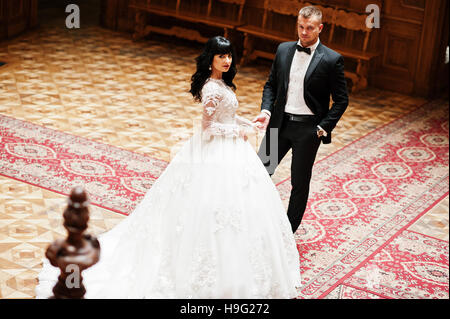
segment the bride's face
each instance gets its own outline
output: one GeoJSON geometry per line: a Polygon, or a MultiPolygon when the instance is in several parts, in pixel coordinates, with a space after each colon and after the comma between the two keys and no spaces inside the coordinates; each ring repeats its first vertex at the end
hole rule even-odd
{"type": "Polygon", "coordinates": [[[223,73],[224,72],[228,72],[231,66],[232,62],[232,57],[231,53],[227,53],[229,54],[218,54],[214,56],[212,65],[212,69],[223,73]]]}

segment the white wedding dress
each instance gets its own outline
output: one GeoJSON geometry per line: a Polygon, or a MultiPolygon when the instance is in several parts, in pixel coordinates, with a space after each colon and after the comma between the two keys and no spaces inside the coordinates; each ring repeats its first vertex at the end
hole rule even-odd
{"type": "MultiPolygon", "coordinates": [[[[301,281],[298,251],[286,213],[278,192],[261,161],[250,144],[239,137],[239,130],[251,129],[251,123],[235,114],[238,104],[235,94],[222,80],[208,79],[202,90],[203,118],[201,133],[196,133],[186,142],[132,213],[112,229],[98,236],[101,249],[99,262],[83,272],[83,282],[87,290],[85,298],[295,298],[301,281]]],[[[43,269],[39,275],[39,283],[36,289],[37,298],[46,298],[52,295],[52,290],[60,271],[44,259],[43,269]]]]}

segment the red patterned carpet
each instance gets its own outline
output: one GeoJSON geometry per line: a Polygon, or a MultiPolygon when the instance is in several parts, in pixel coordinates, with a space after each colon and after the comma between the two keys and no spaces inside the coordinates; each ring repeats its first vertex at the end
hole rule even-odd
{"type": "Polygon", "coordinates": [[[62,194],[68,195],[74,186],[83,185],[88,192],[92,204],[123,214],[128,215],[166,167],[167,162],[86,139],[6,116],[0,114],[0,174],[12,178],[62,194]]]}
{"type": "MultiPolygon", "coordinates": [[[[448,154],[448,103],[435,100],[367,135],[315,164],[313,175],[310,202],[301,226],[296,235],[301,255],[301,269],[304,285],[299,292],[299,298],[326,298],[338,293],[350,298],[448,298],[448,242],[411,232],[407,228],[449,193],[448,154]]],[[[5,116],[0,115],[0,174],[67,195],[73,186],[83,184],[89,193],[92,203],[123,214],[129,214],[166,166],[166,162],[5,116]]],[[[277,185],[283,200],[289,198],[290,184],[289,178],[277,185]]]]}
{"type": "MultiPolygon", "coordinates": [[[[300,298],[323,298],[338,288],[358,298],[448,298],[449,281],[448,262],[448,243],[405,230],[449,193],[448,103],[436,101],[425,105],[400,119],[394,121],[358,140],[315,164],[313,173],[309,205],[296,236],[300,247],[302,272],[305,285],[300,293],[300,298]]],[[[289,179],[277,185],[283,198],[288,198],[290,189],[289,179]]]]}

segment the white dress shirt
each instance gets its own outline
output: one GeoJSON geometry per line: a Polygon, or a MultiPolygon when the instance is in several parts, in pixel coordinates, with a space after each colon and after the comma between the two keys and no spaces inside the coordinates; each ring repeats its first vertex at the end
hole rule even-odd
{"type": "MultiPolygon", "coordinates": [[[[320,40],[318,39],[314,45],[307,47],[311,49],[311,54],[309,55],[305,52],[300,52],[296,50],[293,57],[292,64],[290,69],[289,82],[287,94],[287,100],[285,108],[285,112],[292,114],[301,115],[314,115],[314,114],[307,105],[304,99],[304,81],[306,73],[312,59],[315,50],[319,44],[320,40]]],[[[299,40],[297,45],[301,45],[300,40],[299,40]]]]}
{"type": "MultiPolygon", "coordinates": [[[[285,112],[298,115],[315,115],[307,105],[304,99],[304,81],[306,73],[315,51],[320,42],[319,38],[314,45],[306,47],[311,49],[311,54],[309,55],[305,52],[295,51],[290,70],[288,90],[287,93],[287,101],[285,107],[285,112]]],[[[261,110],[270,116],[271,112],[267,110],[261,110]]],[[[297,44],[301,46],[300,39],[297,44]]],[[[324,132],[324,136],[326,136],[327,132],[324,132]]],[[[320,129],[323,129],[319,126],[320,129]]]]}

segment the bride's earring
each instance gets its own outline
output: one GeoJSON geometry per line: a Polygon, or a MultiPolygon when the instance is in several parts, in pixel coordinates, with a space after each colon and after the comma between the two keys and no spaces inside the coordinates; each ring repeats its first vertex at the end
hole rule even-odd
{"type": "Polygon", "coordinates": [[[212,69],[210,65],[209,68],[210,72],[212,69]]]}

